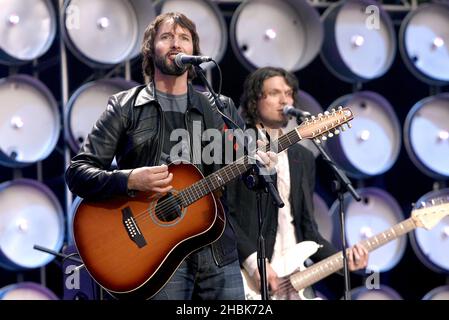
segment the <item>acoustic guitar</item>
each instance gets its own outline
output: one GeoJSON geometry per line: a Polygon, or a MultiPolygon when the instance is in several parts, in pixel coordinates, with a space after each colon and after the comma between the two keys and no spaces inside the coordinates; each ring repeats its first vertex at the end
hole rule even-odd
{"type": "MultiPolygon", "coordinates": [[[[75,212],[73,223],[74,240],[80,256],[87,270],[95,281],[115,297],[127,299],[150,298],[158,292],[171,277],[184,259],[192,252],[217,240],[223,232],[226,223],[224,211],[220,202],[214,192],[249,169],[252,161],[247,155],[205,177],[193,164],[170,164],[168,170],[173,174],[172,191],[165,194],[140,192],[134,197],[122,197],[98,201],[83,200],[75,212]]],[[[274,142],[279,152],[303,139],[324,139],[340,132],[353,117],[352,111],[348,108],[341,108],[310,117],[300,125],[274,142]]],[[[270,151],[270,146],[266,145],[266,150],[270,151]]]]}

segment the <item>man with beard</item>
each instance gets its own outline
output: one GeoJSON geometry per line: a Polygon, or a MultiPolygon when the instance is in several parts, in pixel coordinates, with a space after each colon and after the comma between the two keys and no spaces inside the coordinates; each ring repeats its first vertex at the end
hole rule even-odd
{"type": "MultiPolygon", "coordinates": [[[[315,181],[315,161],[312,153],[301,145],[296,144],[278,154],[278,160],[276,166],[278,190],[285,207],[279,209],[275,207],[267,194],[262,194],[262,212],[264,219],[263,233],[266,245],[266,255],[268,259],[266,264],[267,280],[272,293],[283,299],[298,299],[298,295],[291,286],[281,285],[278,273],[286,274],[292,265],[299,267],[300,261],[297,253],[293,257],[299,260],[295,262],[287,260],[288,252],[294,252],[297,243],[310,239],[322,246],[315,255],[311,257],[313,261],[321,260],[337,252],[335,248],[320,235],[313,214],[313,196],[315,181]]],[[[284,106],[296,106],[298,83],[294,75],[281,68],[263,67],[250,74],[245,81],[241,101],[241,110],[248,128],[254,128],[268,140],[276,140],[283,132],[283,128],[287,125],[288,119],[283,113],[284,106]]],[[[228,185],[227,198],[229,205],[229,212],[237,235],[239,256],[243,267],[248,275],[253,288],[260,288],[260,278],[257,266],[257,257],[258,219],[256,193],[248,190],[241,180],[228,185]]],[[[351,271],[367,267],[368,251],[362,245],[355,245],[350,251],[348,262],[351,271]]]]}
{"type": "MultiPolygon", "coordinates": [[[[203,94],[195,91],[190,81],[195,75],[193,67],[179,68],[174,62],[176,54],[200,55],[199,40],[194,23],[184,15],[179,13],[166,13],[157,17],[146,29],[141,50],[143,58],[142,66],[144,73],[150,80],[148,84],[115,94],[109,100],[107,109],[96,123],[78,154],[72,160],[66,172],[66,181],[71,191],[84,198],[101,198],[127,195],[131,195],[137,191],[167,193],[172,189],[173,174],[169,172],[167,164],[180,159],[193,162],[205,176],[213,172],[221,165],[217,163],[210,164],[202,160],[201,150],[195,150],[195,137],[201,141],[202,132],[206,129],[223,129],[224,124],[221,116],[212,109],[214,103],[209,94],[203,94]],[[109,170],[110,164],[115,156],[119,170],[109,170]],[[199,125],[202,131],[194,130],[194,126],[199,125]],[[176,131],[176,137],[171,136],[176,131]]],[[[206,300],[217,299],[244,299],[243,287],[238,260],[234,233],[230,225],[226,223],[222,234],[217,241],[198,249],[192,249],[164,286],[152,298],[161,299],[179,300],[198,299],[206,300]]],[[[238,124],[244,124],[239,116],[231,99],[221,95],[221,99],[225,106],[225,113],[238,124]]],[[[258,152],[259,159],[268,166],[272,165],[276,159],[275,154],[258,152]]]]}

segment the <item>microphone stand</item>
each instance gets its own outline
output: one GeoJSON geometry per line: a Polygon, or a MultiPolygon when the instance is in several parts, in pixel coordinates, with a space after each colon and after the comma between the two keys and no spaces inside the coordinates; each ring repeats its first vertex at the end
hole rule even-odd
{"type": "MultiPolygon", "coordinates": [[[[347,190],[356,201],[360,201],[361,197],[353,187],[350,181],[343,171],[340,169],[330,157],[321,144],[312,139],[312,141],[321,154],[321,155],[324,160],[330,167],[334,173],[336,179],[332,181],[332,192],[337,193],[337,197],[339,202],[339,215],[341,234],[341,241],[343,252],[344,285],[344,300],[351,300],[350,289],[350,279],[347,255],[347,247],[344,222],[345,221],[344,214],[344,194],[347,190]]],[[[305,121],[305,117],[303,116],[298,117],[301,121],[305,121]]]]}
{"type": "Polygon", "coordinates": [[[74,257],[70,255],[63,254],[49,249],[45,247],[40,246],[35,244],[33,247],[33,249],[47,253],[54,255],[54,256],[62,258],[64,260],[70,260],[74,262],[80,263],[80,265],[76,268],[83,268],[84,266],[84,265],[81,259],[74,257]]]}
{"type": "MultiPolygon", "coordinates": [[[[73,254],[65,254],[54,251],[36,244],[34,246],[33,244],[33,249],[50,254],[54,255],[56,257],[62,258],[63,263],[66,260],[70,260],[74,262],[79,263],[79,266],[75,267],[72,274],[79,271],[83,268],[85,268],[83,261],[79,258],[74,257],[73,254]]],[[[104,300],[104,296],[103,289],[102,287],[98,285],[99,291],[99,300],[104,300]]],[[[94,297],[98,295],[94,293],[94,297]]]]}
{"type": "MultiPolygon", "coordinates": [[[[261,282],[261,296],[262,300],[268,300],[268,288],[265,262],[266,258],[265,249],[265,241],[262,234],[263,218],[261,208],[261,190],[264,189],[271,195],[273,202],[277,207],[282,208],[284,204],[270,175],[266,175],[261,172],[262,164],[258,161],[252,166],[251,174],[247,177],[250,182],[246,185],[252,189],[251,187],[258,188],[257,195],[257,206],[259,226],[259,230],[257,256],[258,266],[261,282]]],[[[238,129],[242,130],[237,124],[224,114],[225,107],[204,75],[204,70],[199,66],[195,66],[195,70],[197,74],[206,86],[211,94],[222,118],[227,127],[234,130],[238,129]]],[[[244,155],[250,155],[241,136],[236,133],[234,136],[238,145],[244,147],[244,155]]]]}

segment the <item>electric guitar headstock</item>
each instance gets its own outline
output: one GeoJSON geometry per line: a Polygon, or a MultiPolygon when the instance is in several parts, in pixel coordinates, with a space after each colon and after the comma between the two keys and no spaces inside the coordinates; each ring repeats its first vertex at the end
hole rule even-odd
{"type": "Polygon", "coordinates": [[[428,230],[432,228],[441,221],[444,217],[449,215],[449,200],[444,198],[434,198],[424,203],[421,203],[419,208],[414,209],[411,214],[413,220],[418,227],[422,227],[428,230]]]}

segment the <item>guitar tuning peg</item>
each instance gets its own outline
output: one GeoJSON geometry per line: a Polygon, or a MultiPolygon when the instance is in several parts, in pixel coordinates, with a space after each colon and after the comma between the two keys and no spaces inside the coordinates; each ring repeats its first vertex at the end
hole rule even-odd
{"type": "Polygon", "coordinates": [[[331,138],[335,135],[331,132],[329,132],[328,135],[329,138],[331,138]]]}
{"type": "Polygon", "coordinates": [[[317,118],[320,118],[324,115],[321,113],[320,112],[317,116],[319,117],[317,118]]]}
{"type": "Polygon", "coordinates": [[[311,116],[311,120],[315,120],[316,117],[313,115],[311,116]]]}
{"type": "Polygon", "coordinates": [[[344,126],[341,126],[341,130],[344,131],[346,131],[347,130],[346,126],[342,125],[344,126]]]}
{"type": "Polygon", "coordinates": [[[339,111],[341,111],[343,109],[342,106],[340,106],[336,109],[339,111]]]}
{"type": "Polygon", "coordinates": [[[315,138],[314,140],[317,144],[321,144],[321,140],[319,138],[315,138]]]}
{"type": "Polygon", "coordinates": [[[335,135],[339,135],[340,131],[339,129],[335,129],[334,133],[335,135]]]}
{"type": "Polygon", "coordinates": [[[328,116],[330,114],[329,111],[325,111],[324,114],[326,116],[328,116]]]}
{"type": "Polygon", "coordinates": [[[336,111],[335,108],[332,108],[331,111],[333,113],[337,112],[336,111]]]}
{"type": "Polygon", "coordinates": [[[347,126],[350,128],[352,128],[352,124],[349,122],[348,121],[347,126]]]}
{"type": "Polygon", "coordinates": [[[320,138],[324,141],[328,140],[327,139],[327,137],[326,136],[322,136],[322,138],[320,138]]]}

